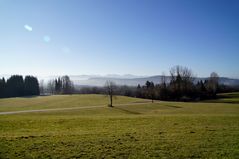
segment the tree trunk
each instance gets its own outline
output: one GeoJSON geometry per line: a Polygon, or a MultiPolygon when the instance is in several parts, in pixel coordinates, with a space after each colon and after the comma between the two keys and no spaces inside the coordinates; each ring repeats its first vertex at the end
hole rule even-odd
{"type": "Polygon", "coordinates": [[[112,100],[113,96],[111,94],[110,97],[110,107],[113,107],[112,102],[112,100]]]}

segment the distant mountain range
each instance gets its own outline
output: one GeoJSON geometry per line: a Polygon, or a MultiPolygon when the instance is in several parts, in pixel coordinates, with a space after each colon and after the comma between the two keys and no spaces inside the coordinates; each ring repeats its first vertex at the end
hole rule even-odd
{"type": "MultiPolygon", "coordinates": [[[[81,86],[104,86],[105,82],[109,80],[112,81],[114,81],[117,85],[121,85],[136,86],[139,85],[137,84],[144,85],[146,81],[151,81],[158,84],[159,83],[161,83],[162,76],[159,75],[155,76],[150,76],[134,77],[132,74],[131,78],[124,76],[119,76],[115,77],[111,76],[98,76],[90,77],[83,79],[82,80],[82,76],[70,76],[70,77],[74,82],[76,85],[81,86]]],[[[230,86],[239,86],[239,79],[233,79],[224,77],[220,77],[219,82],[220,84],[224,84],[230,86]]],[[[195,82],[199,81],[200,80],[205,80],[209,78],[195,78],[195,82]]],[[[168,76],[166,76],[166,81],[168,82],[170,81],[170,77],[168,76]]],[[[86,75],[85,77],[87,77],[86,75]]]]}
{"type": "MultiPolygon", "coordinates": [[[[111,80],[109,81],[113,81],[118,85],[120,85],[137,86],[138,84],[143,85],[144,85],[147,80],[159,84],[157,83],[161,83],[161,79],[162,77],[161,75],[151,76],[138,76],[129,74],[123,75],[111,74],[109,75],[103,75],[105,76],[99,75],[70,75],[71,80],[73,81],[75,85],[80,86],[104,86],[106,81],[111,80]]],[[[224,77],[220,77],[219,82],[220,84],[224,84],[230,86],[239,86],[239,79],[235,79],[224,77]]],[[[54,76],[40,77],[39,75],[38,79],[41,80],[43,79],[46,82],[51,79],[57,78],[59,76],[54,76]]],[[[208,78],[202,78],[198,77],[200,78],[195,78],[195,82],[199,81],[200,80],[204,80],[208,78]]],[[[7,78],[11,76],[7,75],[0,75],[0,77],[4,77],[7,78]]],[[[170,81],[170,77],[168,76],[166,76],[166,81],[168,82],[170,81]]]]}

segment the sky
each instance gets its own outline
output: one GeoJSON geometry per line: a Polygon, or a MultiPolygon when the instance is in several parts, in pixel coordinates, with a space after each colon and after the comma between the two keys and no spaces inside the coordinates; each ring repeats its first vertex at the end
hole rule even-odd
{"type": "Polygon", "coordinates": [[[181,65],[190,68],[196,76],[201,77],[209,76],[211,72],[215,71],[221,76],[235,78],[239,78],[239,0],[20,0],[0,0],[0,74],[14,74],[46,76],[53,75],[65,75],[100,74],[98,75],[115,74],[156,75],[164,73],[168,74],[170,68],[176,65],[181,65]]]}

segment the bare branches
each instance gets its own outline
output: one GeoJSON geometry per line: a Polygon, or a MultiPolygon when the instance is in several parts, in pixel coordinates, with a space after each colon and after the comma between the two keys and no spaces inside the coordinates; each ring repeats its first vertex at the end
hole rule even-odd
{"type": "Polygon", "coordinates": [[[108,106],[111,107],[113,107],[113,97],[115,94],[116,84],[112,81],[106,81],[105,86],[106,92],[109,97],[110,102],[108,106]]]}

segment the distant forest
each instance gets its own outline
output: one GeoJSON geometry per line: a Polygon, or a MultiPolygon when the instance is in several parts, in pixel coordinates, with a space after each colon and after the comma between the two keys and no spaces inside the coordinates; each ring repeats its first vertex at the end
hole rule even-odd
{"type": "MultiPolygon", "coordinates": [[[[167,83],[166,76],[162,75],[161,83],[155,83],[151,81],[146,81],[144,85],[138,85],[137,87],[129,86],[119,86],[115,85],[114,93],[117,95],[121,95],[134,97],[143,98],[154,100],[182,101],[194,101],[217,98],[217,93],[221,93],[237,91],[239,90],[238,88],[234,87],[227,86],[219,83],[219,76],[216,72],[212,72],[207,80],[201,80],[195,83],[195,79],[194,75],[192,71],[186,67],[178,66],[174,66],[170,71],[170,82],[167,83]]],[[[90,94],[90,93],[95,94],[101,94],[105,91],[103,87],[85,87],[80,90],[79,93],[90,94]]]]}
{"type": "MultiPolygon", "coordinates": [[[[145,85],[131,86],[120,86],[111,81],[112,89],[112,94],[117,95],[121,95],[133,97],[144,98],[154,100],[184,101],[193,101],[200,100],[217,98],[217,93],[237,91],[239,90],[238,88],[233,88],[225,85],[219,84],[219,76],[216,72],[212,72],[207,80],[202,80],[195,83],[194,75],[192,71],[186,67],[178,66],[174,66],[170,71],[170,81],[167,83],[166,76],[162,76],[161,83],[155,83],[151,81],[145,81],[145,85]]],[[[43,95],[64,94],[107,94],[107,87],[85,87],[79,88],[73,84],[69,76],[64,76],[53,79],[48,81],[45,85],[43,80],[39,82],[37,78],[32,76],[25,76],[25,78],[20,75],[13,75],[7,80],[4,78],[0,79],[0,98],[16,97],[31,96],[43,95]]]]}
{"type": "Polygon", "coordinates": [[[31,76],[27,76],[24,78],[20,75],[14,75],[9,78],[10,79],[5,80],[5,78],[0,79],[0,98],[13,97],[31,96],[38,95],[40,94],[38,79],[35,77],[31,76]]]}

